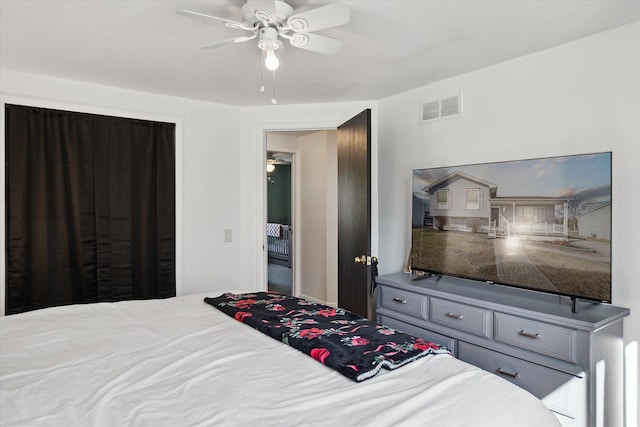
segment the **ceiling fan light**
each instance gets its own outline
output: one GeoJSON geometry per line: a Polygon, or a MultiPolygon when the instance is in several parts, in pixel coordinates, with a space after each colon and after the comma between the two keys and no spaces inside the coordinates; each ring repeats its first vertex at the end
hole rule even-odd
{"type": "Polygon", "coordinates": [[[265,66],[268,70],[273,71],[277,70],[279,66],[279,61],[276,55],[275,54],[274,50],[266,50],[265,66]]]}

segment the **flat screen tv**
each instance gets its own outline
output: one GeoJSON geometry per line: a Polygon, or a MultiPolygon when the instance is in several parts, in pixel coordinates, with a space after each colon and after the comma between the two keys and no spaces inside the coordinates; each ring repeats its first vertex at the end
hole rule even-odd
{"type": "Polygon", "coordinates": [[[413,170],[412,243],[410,262],[413,271],[452,276],[568,296],[579,299],[611,303],[611,152],[598,153],[413,170]]]}

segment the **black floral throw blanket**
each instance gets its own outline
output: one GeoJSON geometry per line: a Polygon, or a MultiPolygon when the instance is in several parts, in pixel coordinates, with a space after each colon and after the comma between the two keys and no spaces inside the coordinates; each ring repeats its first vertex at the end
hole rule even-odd
{"type": "Polygon", "coordinates": [[[259,292],[255,293],[236,294],[226,293],[216,298],[204,298],[205,302],[217,308],[228,315],[264,333],[309,355],[318,361],[336,370],[345,376],[355,381],[362,381],[375,376],[382,368],[393,370],[429,354],[451,354],[447,349],[436,344],[372,322],[344,309],[336,308],[273,292],[259,292]]]}

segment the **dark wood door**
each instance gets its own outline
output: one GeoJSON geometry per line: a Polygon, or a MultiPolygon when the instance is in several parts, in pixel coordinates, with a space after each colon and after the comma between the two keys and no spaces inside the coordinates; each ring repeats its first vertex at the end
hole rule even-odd
{"type": "Polygon", "coordinates": [[[362,316],[371,318],[372,314],[371,299],[369,295],[369,285],[371,281],[371,268],[365,264],[358,264],[354,262],[355,257],[371,256],[371,205],[370,201],[371,183],[371,110],[367,109],[338,127],[338,305],[362,316]]]}

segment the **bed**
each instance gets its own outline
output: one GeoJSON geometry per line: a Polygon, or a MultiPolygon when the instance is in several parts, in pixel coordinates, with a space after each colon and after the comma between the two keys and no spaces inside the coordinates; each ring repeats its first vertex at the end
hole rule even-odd
{"type": "Polygon", "coordinates": [[[392,371],[382,370],[378,375],[361,382],[353,381],[305,354],[252,328],[204,302],[205,295],[192,295],[159,300],[129,301],[56,307],[0,318],[0,426],[99,426],[324,426],[328,424],[355,426],[445,425],[449,427],[462,426],[558,426],[557,420],[536,397],[504,380],[445,354],[425,356],[392,371]]]}
{"type": "Polygon", "coordinates": [[[268,257],[268,262],[291,267],[291,226],[277,223],[267,223],[266,229],[268,257]]]}

